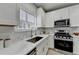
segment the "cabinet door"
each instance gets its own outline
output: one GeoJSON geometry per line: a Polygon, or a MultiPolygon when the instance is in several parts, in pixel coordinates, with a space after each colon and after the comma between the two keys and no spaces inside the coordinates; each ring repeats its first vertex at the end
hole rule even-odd
{"type": "Polygon", "coordinates": [[[58,20],[65,19],[69,18],[69,6],[68,8],[64,8],[60,9],[50,12],[47,13],[50,13],[52,15],[52,19],[55,21],[58,20]]]}
{"type": "Polygon", "coordinates": [[[37,10],[37,27],[41,27],[42,26],[41,15],[41,9],[39,7],[37,10]]]}
{"type": "Polygon", "coordinates": [[[63,8],[58,10],[60,20],[61,19],[68,19],[69,17],[69,8],[63,8]]]}
{"type": "Polygon", "coordinates": [[[57,11],[53,11],[52,13],[54,21],[59,20],[61,19],[59,10],[55,10],[57,11]]]}
{"type": "Polygon", "coordinates": [[[75,54],[79,54],[79,38],[74,38],[73,43],[73,53],[75,54]]]}
{"type": "Polygon", "coordinates": [[[16,25],[17,24],[16,21],[17,20],[16,17],[16,12],[17,14],[16,9],[16,4],[14,3],[15,4],[4,3],[2,4],[0,4],[0,24],[11,25],[16,25]]]}
{"type": "Polygon", "coordinates": [[[54,40],[53,35],[50,35],[48,39],[48,48],[54,48],[54,40]]]}
{"type": "Polygon", "coordinates": [[[42,8],[38,8],[37,11],[37,27],[41,27],[45,25],[45,13],[43,9],[42,8]]]}
{"type": "Polygon", "coordinates": [[[79,5],[75,5],[75,6],[70,7],[69,11],[70,13],[70,18],[71,26],[79,26],[79,5]]]}
{"type": "Polygon", "coordinates": [[[44,43],[43,50],[44,54],[43,52],[43,55],[46,55],[48,50],[48,39],[46,39],[44,43]]]}
{"type": "Polygon", "coordinates": [[[37,48],[37,55],[46,55],[46,54],[48,50],[48,46],[47,39],[45,40],[38,45],[37,48]]]}
{"type": "Polygon", "coordinates": [[[37,48],[37,55],[43,55],[43,47],[40,43],[37,48]]]}
{"type": "Polygon", "coordinates": [[[54,27],[54,22],[53,15],[55,14],[50,13],[46,13],[46,21],[45,26],[48,27],[54,27]]]}

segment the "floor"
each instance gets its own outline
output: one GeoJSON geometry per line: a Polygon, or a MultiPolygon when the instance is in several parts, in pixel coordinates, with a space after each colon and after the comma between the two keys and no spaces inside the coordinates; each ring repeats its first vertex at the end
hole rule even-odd
{"type": "Polygon", "coordinates": [[[49,49],[47,55],[65,55],[61,53],[51,49],[49,49]]]}

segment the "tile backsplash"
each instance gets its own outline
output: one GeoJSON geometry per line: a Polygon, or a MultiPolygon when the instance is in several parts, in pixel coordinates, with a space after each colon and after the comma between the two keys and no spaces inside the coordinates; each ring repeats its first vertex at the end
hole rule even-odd
{"type": "Polygon", "coordinates": [[[45,29],[46,33],[47,34],[53,34],[54,32],[54,28],[47,28],[45,29]]]}
{"type": "Polygon", "coordinates": [[[40,28],[37,30],[37,34],[53,34],[54,32],[54,28],[40,28]],[[44,32],[46,33],[43,33],[44,32]]]}

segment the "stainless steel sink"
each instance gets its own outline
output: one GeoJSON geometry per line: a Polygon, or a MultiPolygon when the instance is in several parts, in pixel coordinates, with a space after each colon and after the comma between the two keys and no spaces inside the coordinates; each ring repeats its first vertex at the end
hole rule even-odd
{"type": "Polygon", "coordinates": [[[44,37],[40,37],[38,36],[36,37],[35,37],[26,41],[30,42],[35,43],[44,37]]]}

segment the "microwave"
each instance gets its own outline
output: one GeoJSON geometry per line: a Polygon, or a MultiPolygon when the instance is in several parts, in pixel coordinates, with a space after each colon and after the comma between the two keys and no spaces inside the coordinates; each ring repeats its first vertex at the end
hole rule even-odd
{"type": "Polygon", "coordinates": [[[64,19],[60,20],[54,21],[54,27],[69,27],[70,25],[70,19],[64,19]]]}

